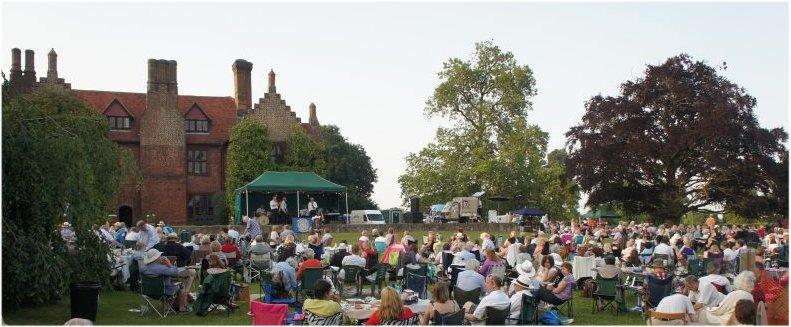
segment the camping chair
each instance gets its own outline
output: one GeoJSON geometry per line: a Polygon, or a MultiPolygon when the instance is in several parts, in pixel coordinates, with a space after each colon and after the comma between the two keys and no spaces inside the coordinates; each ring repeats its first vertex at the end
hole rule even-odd
{"type": "Polygon", "coordinates": [[[227,317],[233,310],[231,303],[231,272],[227,271],[221,274],[211,275],[201,283],[194,306],[197,315],[204,315],[221,307],[225,309],[227,317]]]}
{"type": "Polygon", "coordinates": [[[361,274],[362,268],[358,266],[347,266],[349,265],[341,267],[344,272],[344,276],[343,279],[339,281],[339,285],[338,290],[340,296],[343,297],[344,286],[349,283],[356,285],[357,291],[356,296],[360,296],[362,287],[362,283],[360,283],[359,278],[361,274]]]}
{"type": "Polygon", "coordinates": [[[451,286],[455,286],[457,282],[458,276],[458,275],[461,271],[465,270],[465,268],[457,266],[451,266],[451,276],[450,283],[451,286]]]}
{"type": "Polygon", "coordinates": [[[688,274],[690,275],[697,276],[701,276],[705,275],[705,270],[703,265],[702,267],[702,260],[696,258],[694,259],[689,259],[688,262],[688,274]]]}
{"type": "Polygon", "coordinates": [[[141,283],[140,277],[139,268],[141,264],[138,260],[132,260],[129,266],[129,277],[128,281],[130,288],[130,290],[134,291],[138,291],[141,283]]]}
{"type": "Polygon", "coordinates": [[[560,305],[556,306],[558,312],[562,312],[563,309],[566,309],[566,316],[570,318],[573,318],[573,297],[574,291],[576,288],[576,282],[574,282],[567,286],[568,287],[572,287],[571,291],[572,297],[560,305]]]}
{"type": "Polygon", "coordinates": [[[427,299],[427,277],[419,275],[408,273],[405,278],[406,282],[406,288],[412,290],[417,293],[420,299],[427,299]]]}
{"type": "Polygon", "coordinates": [[[442,255],[442,263],[443,271],[446,272],[451,265],[453,261],[454,257],[453,253],[443,252],[442,255]]]}
{"type": "Polygon", "coordinates": [[[343,325],[343,312],[340,312],[332,316],[326,317],[315,314],[309,311],[305,310],[305,320],[307,325],[314,326],[336,326],[343,325]]]}
{"type": "MultiPolygon", "coordinates": [[[[178,292],[171,295],[166,294],[165,280],[165,276],[160,276],[142,275],[141,296],[146,303],[161,317],[164,318],[170,313],[175,311],[173,307],[178,296],[178,292]],[[162,304],[162,312],[158,311],[156,307],[151,301],[160,301],[162,304]]],[[[143,314],[144,310],[140,312],[143,314]]]]}
{"type": "Polygon", "coordinates": [[[190,262],[189,265],[193,265],[200,264],[203,259],[207,257],[210,253],[210,251],[208,250],[194,250],[191,254],[190,258],[190,262]]]}
{"type": "Polygon", "coordinates": [[[408,266],[404,266],[404,274],[405,276],[408,272],[409,273],[422,276],[427,276],[428,272],[428,269],[427,264],[418,264],[420,267],[416,269],[409,268],[408,266]]]}
{"type": "Polygon", "coordinates": [[[675,320],[682,320],[684,325],[690,324],[687,318],[687,314],[683,313],[667,313],[657,312],[652,309],[648,309],[648,314],[647,325],[653,325],[653,320],[655,319],[669,322],[675,320]]]}
{"type": "Polygon", "coordinates": [[[186,230],[182,230],[179,235],[180,241],[182,243],[186,243],[190,242],[191,236],[190,232],[186,230]]]}
{"type": "Polygon", "coordinates": [[[505,325],[506,321],[510,314],[510,305],[502,309],[497,309],[488,305],[485,309],[485,325],[505,325]]]}
{"type": "Polygon", "coordinates": [[[596,290],[593,294],[593,306],[592,313],[605,310],[609,305],[613,309],[616,315],[617,315],[619,311],[617,302],[618,296],[618,291],[617,286],[619,281],[617,277],[609,278],[605,278],[597,275],[596,280],[596,290]],[[600,304],[603,300],[605,302],[601,307],[600,304]]]}
{"type": "Polygon", "coordinates": [[[125,240],[123,244],[125,248],[134,248],[138,241],[134,240],[125,240]]]}
{"type": "MultiPolygon", "coordinates": [[[[522,294],[520,313],[516,325],[538,325],[538,305],[539,301],[535,298],[526,294],[522,294]]],[[[513,320],[512,318],[508,318],[509,322],[513,320]]]]}
{"type": "Polygon", "coordinates": [[[412,317],[402,320],[393,320],[383,321],[382,320],[381,325],[386,325],[407,326],[413,326],[418,325],[418,315],[413,315],[412,317]]]}
{"type": "Polygon", "coordinates": [[[725,274],[729,273],[734,275],[735,276],[739,274],[740,272],[740,260],[739,256],[736,256],[735,258],[729,261],[724,261],[724,267],[723,269],[725,274]]]}
{"type": "Polygon", "coordinates": [[[474,250],[470,252],[476,257],[474,258],[480,262],[482,262],[481,257],[480,250],[474,250]]]}
{"type": "Polygon", "coordinates": [[[250,305],[250,309],[252,317],[252,325],[283,325],[288,311],[288,306],[284,304],[270,304],[257,301],[251,301],[250,305]]]}
{"type": "Polygon", "coordinates": [[[228,264],[228,268],[231,269],[235,268],[237,263],[240,258],[237,258],[235,250],[234,252],[222,252],[225,256],[227,260],[228,264]]]}
{"type": "Polygon", "coordinates": [[[435,309],[433,315],[433,325],[462,325],[464,320],[464,311],[463,309],[456,312],[448,314],[443,315],[439,314],[435,309]]]}
{"type": "Polygon", "coordinates": [[[273,285],[273,276],[271,272],[267,271],[261,271],[261,282],[260,286],[261,288],[261,292],[263,295],[262,299],[264,303],[273,304],[281,304],[292,305],[296,304],[296,298],[273,298],[272,296],[274,292],[273,285]]]}
{"type": "Polygon", "coordinates": [[[453,287],[453,295],[455,300],[459,306],[463,306],[466,302],[471,302],[477,305],[480,303],[481,288],[476,288],[472,290],[468,291],[461,290],[457,287],[453,287]]]}
{"type": "Polygon", "coordinates": [[[383,283],[385,282],[386,274],[389,268],[388,264],[379,264],[371,269],[362,271],[361,285],[365,285],[367,283],[371,285],[371,296],[375,296],[381,292],[383,283]],[[376,274],[374,281],[369,281],[366,277],[371,275],[376,274]],[[378,286],[379,292],[375,292],[378,286]]]}
{"type": "Polygon", "coordinates": [[[251,280],[253,280],[261,277],[262,271],[269,270],[271,269],[271,258],[270,254],[257,254],[251,253],[248,262],[248,268],[251,274],[251,280]]]}
{"type": "Polygon", "coordinates": [[[646,275],[645,288],[647,294],[644,298],[644,313],[647,313],[649,309],[654,309],[658,305],[662,298],[666,297],[673,294],[672,284],[673,276],[669,274],[664,279],[660,279],[653,275],[646,275]]]}
{"type": "Polygon", "coordinates": [[[312,297],[314,292],[316,282],[323,278],[323,268],[307,268],[302,272],[297,288],[297,299],[301,293],[306,297],[312,297]]]}

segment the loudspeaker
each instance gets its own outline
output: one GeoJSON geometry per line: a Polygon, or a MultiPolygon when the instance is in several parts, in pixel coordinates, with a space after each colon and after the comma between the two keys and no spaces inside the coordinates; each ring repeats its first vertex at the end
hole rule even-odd
{"type": "Polygon", "coordinates": [[[410,212],[411,210],[410,221],[412,223],[421,223],[423,220],[422,214],[420,210],[420,201],[419,197],[414,197],[410,199],[410,212]]]}

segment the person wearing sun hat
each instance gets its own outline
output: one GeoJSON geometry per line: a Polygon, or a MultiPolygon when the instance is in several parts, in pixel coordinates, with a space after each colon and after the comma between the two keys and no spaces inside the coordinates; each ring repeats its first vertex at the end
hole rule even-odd
{"type": "MultiPolygon", "coordinates": [[[[512,280],[511,284],[512,284],[514,292],[510,297],[510,318],[514,319],[518,319],[521,312],[521,308],[522,300],[523,295],[532,296],[529,290],[531,282],[530,276],[529,278],[527,274],[520,274],[518,278],[512,280]]],[[[514,320],[510,322],[517,321],[514,320]]]]}
{"type": "Polygon", "coordinates": [[[182,269],[178,268],[165,257],[161,254],[163,253],[156,249],[150,249],[145,252],[145,256],[143,260],[144,266],[140,268],[140,274],[150,276],[164,276],[165,294],[170,295],[175,295],[178,291],[179,301],[179,312],[190,312],[187,299],[196,275],[194,268],[182,269]],[[182,283],[180,284],[173,283],[172,279],[176,277],[181,277],[182,283]]]}

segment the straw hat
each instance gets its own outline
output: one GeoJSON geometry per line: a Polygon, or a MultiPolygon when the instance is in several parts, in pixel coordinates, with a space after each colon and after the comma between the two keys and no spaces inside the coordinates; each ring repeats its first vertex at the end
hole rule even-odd
{"type": "Polygon", "coordinates": [[[164,221],[159,221],[157,225],[159,227],[164,227],[165,225],[164,221]]]}
{"type": "Polygon", "coordinates": [[[61,228],[70,228],[71,226],[72,225],[68,222],[64,222],[61,226],[61,228]]]}
{"type": "Polygon", "coordinates": [[[152,249],[147,250],[145,254],[146,256],[144,260],[144,264],[150,264],[150,263],[155,261],[161,257],[162,253],[158,250],[152,248],[152,249]]]}
{"type": "Polygon", "coordinates": [[[525,261],[521,264],[516,266],[516,269],[520,276],[520,277],[524,275],[528,278],[531,278],[535,276],[535,270],[532,264],[533,263],[529,261],[525,261]]]}
{"type": "Polygon", "coordinates": [[[517,278],[512,281],[513,284],[519,285],[525,288],[529,288],[530,286],[530,277],[526,275],[522,274],[520,274],[517,278]]]}

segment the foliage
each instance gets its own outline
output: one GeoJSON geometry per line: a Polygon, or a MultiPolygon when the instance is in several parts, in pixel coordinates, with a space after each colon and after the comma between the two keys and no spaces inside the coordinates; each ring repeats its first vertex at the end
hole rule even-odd
{"type": "Polygon", "coordinates": [[[373,209],[378,207],[376,203],[370,199],[373,189],[373,185],[377,180],[377,170],[372,167],[371,159],[361,145],[349,143],[341,133],[337,126],[329,125],[320,127],[321,137],[324,147],[324,161],[326,165],[326,173],[324,177],[331,181],[349,187],[349,207],[356,209],[373,209]]]}
{"type": "Polygon", "coordinates": [[[215,193],[211,195],[211,202],[213,205],[214,216],[215,214],[221,222],[226,223],[233,222],[233,218],[230,216],[230,212],[228,211],[228,207],[225,200],[226,198],[225,192],[221,191],[215,193]]]}
{"type": "Polygon", "coordinates": [[[451,121],[452,127],[440,127],[436,133],[435,140],[416,153],[407,155],[405,173],[400,176],[401,194],[405,204],[411,196],[420,196],[423,204],[443,203],[456,196],[467,196],[479,190],[487,191],[487,196],[502,195],[512,199],[498,206],[510,208],[527,205],[551,209],[554,214],[561,215],[573,214],[574,210],[566,210],[567,194],[548,194],[545,183],[554,183],[553,191],[560,191],[568,185],[562,181],[556,166],[548,165],[545,159],[548,135],[537,126],[527,123],[527,113],[532,107],[531,99],[536,93],[535,80],[531,69],[526,65],[519,65],[512,54],[487,41],[478,43],[471,62],[453,58],[444,63],[443,68],[439,73],[440,83],[426,104],[425,113],[429,118],[444,117],[451,121]]]}
{"type": "Polygon", "coordinates": [[[322,143],[316,140],[309,135],[301,128],[296,128],[287,138],[283,161],[280,169],[283,171],[302,171],[306,172],[311,171],[321,176],[326,176],[326,165],[324,153],[324,147],[322,143]]]}
{"type": "Polygon", "coordinates": [[[643,77],[623,83],[618,97],[595,95],[586,104],[586,111],[581,123],[567,131],[569,155],[567,169],[584,191],[589,193],[588,206],[617,201],[622,205],[626,212],[650,214],[654,220],[676,222],[688,211],[709,212],[716,205],[725,204],[726,209],[736,212],[747,212],[753,215],[784,211],[787,206],[787,151],[783,145],[788,135],[781,129],[766,130],[758,125],[753,111],[756,101],[742,88],[724,78],[704,62],[693,60],[683,53],[657,66],[649,65],[643,77]]]}
{"type": "Polygon", "coordinates": [[[90,227],[103,222],[115,196],[122,177],[137,173],[131,153],[108,138],[106,120],[69,92],[45,88],[26,95],[11,95],[3,84],[2,194],[3,252],[3,308],[37,305],[57,300],[65,293],[70,281],[93,281],[108,284],[108,256],[109,247],[98,241],[90,227]],[[77,255],[71,259],[57,231],[63,218],[71,221],[78,241],[76,245],[77,255]]]}
{"type": "Polygon", "coordinates": [[[229,141],[230,145],[227,154],[226,195],[226,208],[235,208],[234,203],[235,190],[257,177],[263,172],[276,169],[272,156],[272,145],[269,139],[267,128],[260,122],[252,118],[245,118],[233,126],[230,134],[229,141]]]}
{"type": "Polygon", "coordinates": [[[579,186],[567,175],[565,167],[565,161],[567,157],[565,150],[561,149],[555,149],[547,155],[547,162],[545,180],[542,184],[542,192],[544,207],[544,211],[548,213],[550,217],[565,218],[575,218],[579,216],[577,209],[580,198],[579,186]]]}

